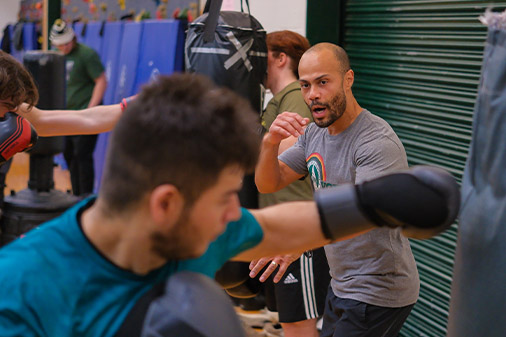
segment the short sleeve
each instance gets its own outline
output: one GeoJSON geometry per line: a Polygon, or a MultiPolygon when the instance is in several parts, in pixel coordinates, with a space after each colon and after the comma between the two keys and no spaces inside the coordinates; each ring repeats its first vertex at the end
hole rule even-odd
{"type": "Polygon", "coordinates": [[[241,208],[241,217],[238,221],[230,222],[227,226],[226,231],[210,244],[206,252],[200,257],[195,259],[180,261],[178,270],[188,270],[202,273],[210,277],[214,277],[216,271],[222,267],[224,263],[240,253],[253,247],[259,244],[263,237],[263,232],[261,226],[253,215],[248,210],[241,208]]]}
{"type": "Polygon", "coordinates": [[[308,172],[306,163],[305,148],[307,129],[305,133],[299,137],[297,141],[293,146],[289,148],[279,155],[278,159],[284,163],[297,173],[299,174],[306,175],[308,172]]]}

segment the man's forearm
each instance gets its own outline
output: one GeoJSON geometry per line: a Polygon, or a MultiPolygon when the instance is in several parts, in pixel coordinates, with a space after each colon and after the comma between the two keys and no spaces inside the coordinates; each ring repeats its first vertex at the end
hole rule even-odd
{"type": "Polygon", "coordinates": [[[280,168],[278,160],[279,144],[273,144],[268,141],[268,134],[266,134],[262,141],[262,146],[258,163],[255,170],[255,183],[260,193],[271,193],[276,191],[281,179],[280,168]]]}
{"type": "Polygon", "coordinates": [[[27,111],[25,103],[18,109],[17,113],[28,120],[34,127],[40,136],[58,136],[67,135],[96,134],[112,130],[122,113],[121,109],[119,104],[103,106],[97,106],[92,108],[81,110],[41,110],[37,108],[27,111]]]}
{"type": "Polygon", "coordinates": [[[299,201],[278,204],[258,210],[250,210],[260,224],[264,234],[262,242],[253,248],[242,253],[234,258],[234,260],[243,261],[251,261],[262,257],[299,252],[322,246],[331,242],[323,234],[320,223],[320,218],[316,204],[312,201],[299,201]]]}

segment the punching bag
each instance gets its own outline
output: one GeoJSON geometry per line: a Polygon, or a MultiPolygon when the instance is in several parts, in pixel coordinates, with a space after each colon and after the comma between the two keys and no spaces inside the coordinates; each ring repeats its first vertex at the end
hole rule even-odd
{"type": "MultiPolygon", "coordinates": [[[[249,12],[249,4],[247,0],[248,13],[231,11],[220,11],[223,0],[207,0],[204,10],[204,14],[189,24],[185,46],[185,63],[186,71],[200,73],[208,76],[218,85],[227,87],[247,99],[260,118],[260,113],[263,107],[263,95],[264,91],[262,83],[266,75],[267,67],[267,54],[266,33],[262,26],[249,12]]],[[[260,282],[256,279],[250,280],[248,264],[241,262],[228,262],[216,273],[216,281],[226,289],[230,289],[232,297],[241,293],[240,297],[254,297],[260,290],[260,282]]],[[[242,207],[253,209],[258,208],[258,193],[254,180],[254,175],[249,174],[244,177],[242,187],[239,193],[239,199],[242,207]]],[[[259,127],[259,138],[262,133],[259,127]]]]}
{"type": "MultiPolygon", "coordinates": [[[[247,0],[248,13],[231,11],[220,11],[223,0],[208,0],[204,10],[204,14],[189,24],[185,46],[185,61],[186,71],[204,74],[211,78],[217,85],[227,87],[249,100],[254,110],[260,114],[263,104],[263,87],[262,83],[266,75],[267,65],[267,56],[266,33],[262,26],[254,17],[249,14],[249,4],[247,0]]],[[[258,208],[258,194],[253,175],[246,175],[243,181],[243,187],[239,193],[239,198],[242,206],[248,208],[258,208]]]]}
{"type": "Polygon", "coordinates": [[[504,317],[506,310],[506,133],[506,11],[502,14],[487,12],[482,19],[489,27],[473,123],[473,136],[464,174],[462,189],[462,200],[454,274],[452,285],[448,337],[504,336],[506,331],[506,321],[504,317]]]}
{"type": "MultiPolygon", "coordinates": [[[[208,0],[203,15],[199,17],[189,24],[185,46],[185,63],[187,71],[200,73],[208,76],[218,85],[227,87],[249,100],[253,108],[260,113],[262,106],[262,83],[266,74],[267,66],[267,56],[266,33],[261,24],[252,16],[248,13],[231,11],[220,11],[222,0],[208,0]]],[[[249,13],[249,5],[247,0],[248,8],[249,13]]]]}
{"type": "MultiPolygon", "coordinates": [[[[0,224],[2,235],[0,239],[0,245],[6,244],[26,232],[59,215],[79,200],[70,194],[54,189],[53,171],[54,167],[53,156],[62,151],[64,146],[63,137],[39,137],[38,142],[30,151],[28,188],[17,192],[12,191],[5,199],[3,214],[0,224]]],[[[65,57],[59,53],[50,51],[29,51],[24,56],[24,65],[32,75],[39,91],[39,100],[37,107],[41,109],[65,109],[65,57]]]]}

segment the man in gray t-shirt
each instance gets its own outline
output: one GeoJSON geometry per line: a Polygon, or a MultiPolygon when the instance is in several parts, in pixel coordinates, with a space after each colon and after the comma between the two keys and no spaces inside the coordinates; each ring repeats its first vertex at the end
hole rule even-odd
{"type": "MultiPolygon", "coordinates": [[[[359,106],[351,91],[354,78],[346,52],[341,48],[332,44],[322,43],[314,46],[303,55],[299,65],[301,92],[312,113],[315,122],[308,125],[308,120],[290,112],[280,114],[264,137],[260,159],[256,172],[256,181],[260,192],[272,192],[309,173],[315,189],[347,183],[359,183],[398,170],[407,168],[406,154],[402,144],[388,123],[359,106]],[[300,136],[295,145],[278,156],[279,143],[288,136],[300,136]]],[[[348,240],[327,245],[325,249],[332,277],[324,315],[322,336],[396,336],[418,297],[419,287],[418,273],[408,240],[397,229],[377,228],[348,240]]]]}

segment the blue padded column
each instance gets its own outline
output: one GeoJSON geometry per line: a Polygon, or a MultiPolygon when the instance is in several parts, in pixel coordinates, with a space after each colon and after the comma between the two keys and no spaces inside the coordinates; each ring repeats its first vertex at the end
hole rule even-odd
{"type": "MultiPolygon", "coordinates": [[[[102,45],[101,60],[105,68],[105,71],[108,83],[104,97],[103,104],[107,105],[117,103],[114,99],[114,95],[116,86],[120,51],[123,29],[123,22],[109,22],[105,24],[102,40],[102,45]]],[[[100,185],[100,180],[103,174],[103,167],[105,160],[106,151],[110,132],[99,134],[94,152],[94,164],[95,176],[94,189],[96,193],[100,185]]]]}
{"type": "Polygon", "coordinates": [[[103,100],[103,104],[107,105],[117,103],[114,99],[114,95],[116,86],[118,70],[119,57],[123,31],[123,22],[109,22],[105,24],[102,40],[101,61],[104,66],[108,84],[103,100]]]}
{"type": "Polygon", "coordinates": [[[75,24],[74,22],[73,29],[74,30],[77,40],[77,42],[82,43],[84,43],[85,39],[85,35],[83,31],[83,30],[85,26],[82,22],[76,22],[75,24]]]}
{"type": "Polygon", "coordinates": [[[159,74],[170,74],[174,72],[183,70],[184,48],[184,30],[180,21],[176,20],[169,19],[165,20],[146,20],[142,22],[144,27],[140,46],[141,52],[139,60],[136,79],[133,91],[138,92],[141,85],[146,83],[159,74]]]}
{"type": "MultiPolygon", "coordinates": [[[[107,105],[120,102],[122,98],[131,96],[135,93],[134,86],[140,51],[139,47],[143,28],[142,24],[138,22],[129,22],[119,26],[115,26],[111,22],[110,26],[106,25],[107,29],[104,33],[104,54],[102,59],[107,71],[108,61],[104,62],[104,58],[110,57],[111,61],[111,74],[110,83],[114,87],[114,91],[110,93],[106,92],[107,105]],[[114,49],[116,49],[116,61],[112,61],[115,53],[114,49]],[[109,44],[117,44],[116,47],[109,44]]],[[[96,193],[99,189],[102,176],[109,134],[108,133],[99,135],[94,154],[95,177],[94,188],[96,193]]]]}
{"type": "Polygon", "coordinates": [[[38,49],[36,28],[34,23],[25,23],[23,27],[23,48],[25,51],[38,49]]]}
{"type": "Polygon", "coordinates": [[[14,30],[15,26],[13,25],[9,25],[9,31],[11,43],[11,52],[10,54],[17,60],[21,63],[23,63],[23,54],[24,56],[23,50],[18,50],[15,48],[14,41],[14,30]]]}
{"type": "Polygon", "coordinates": [[[142,23],[138,22],[129,22],[124,24],[122,39],[121,40],[119,56],[118,62],[116,86],[113,98],[113,102],[120,102],[122,98],[131,96],[135,93],[134,86],[136,78],[139,56],[141,52],[140,47],[140,42],[143,29],[142,23]]]}
{"type": "Polygon", "coordinates": [[[102,43],[103,39],[100,33],[102,26],[102,22],[88,22],[86,30],[86,34],[84,38],[84,44],[93,49],[101,56],[102,56],[102,43]]]}

